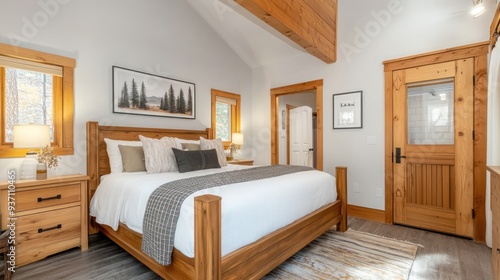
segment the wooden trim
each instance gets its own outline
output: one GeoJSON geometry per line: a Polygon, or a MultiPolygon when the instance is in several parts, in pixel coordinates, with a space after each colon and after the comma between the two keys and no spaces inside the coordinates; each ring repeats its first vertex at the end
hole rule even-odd
{"type": "Polygon", "coordinates": [[[485,211],[486,189],[486,174],[487,144],[487,109],[488,99],[487,86],[488,82],[487,65],[487,55],[476,56],[474,69],[475,73],[474,102],[474,175],[474,207],[475,211],[474,228],[474,235],[477,242],[484,243],[486,234],[486,217],[485,211]]]}
{"type": "MultiPolygon", "coordinates": [[[[76,62],[74,59],[56,55],[9,45],[0,43],[0,56],[6,56],[31,61],[59,66],[63,67],[63,78],[54,76],[53,85],[53,110],[54,140],[52,143],[54,153],[58,155],[70,155],[74,154],[74,130],[73,126],[74,120],[74,69],[76,62]]],[[[30,149],[25,149],[13,148],[12,143],[4,143],[5,136],[5,132],[1,130],[0,158],[20,157],[24,157],[30,149]]],[[[1,126],[5,128],[5,120],[3,117],[5,113],[4,107],[5,101],[5,92],[4,83],[5,71],[1,70],[0,92],[2,96],[0,103],[2,116],[0,119],[1,126]]]]}
{"type": "Polygon", "coordinates": [[[402,58],[384,61],[384,71],[391,71],[403,69],[438,63],[473,57],[488,54],[489,50],[489,42],[483,42],[456,47],[422,54],[405,57],[402,58]]]}
{"type": "Polygon", "coordinates": [[[349,214],[349,216],[357,217],[362,219],[369,220],[381,223],[386,223],[385,211],[381,210],[363,207],[355,205],[348,204],[347,207],[347,211],[349,214]]]}
{"type": "Polygon", "coordinates": [[[393,196],[393,131],[393,100],[392,96],[393,82],[393,72],[385,70],[385,75],[385,154],[384,158],[385,180],[385,222],[391,224],[393,223],[393,205],[394,201],[393,196]]]}
{"type": "MultiPolygon", "coordinates": [[[[338,199],[334,202],[324,206],[289,225],[282,228],[228,255],[221,258],[219,253],[220,241],[220,213],[220,198],[212,196],[195,197],[198,205],[195,213],[196,229],[195,236],[198,242],[195,248],[202,246],[202,252],[195,252],[195,258],[189,258],[174,249],[172,265],[166,266],[160,265],[141,251],[141,244],[142,236],[121,224],[116,232],[107,226],[96,224],[94,219],[91,223],[112,240],[162,277],[168,279],[259,279],[331,227],[337,224],[337,229],[343,231],[347,230],[347,167],[337,167],[336,172],[338,199]],[[209,232],[202,231],[201,228],[209,229],[209,232]]],[[[87,159],[91,188],[95,189],[102,172],[109,169],[109,162],[103,161],[100,154],[106,152],[104,141],[104,136],[114,139],[127,140],[136,139],[138,134],[155,135],[159,137],[168,135],[173,136],[178,135],[188,139],[204,133],[211,135],[210,129],[205,132],[124,127],[109,127],[99,126],[97,122],[87,122],[87,159]]]]}
{"type": "Polygon", "coordinates": [[[76,63],[75,59],[70,58],[48,53],[38,51],[10,45],[6,44],[0,43],[0,55],[26,60],[37,62],[45,64],[49,64],[66,67],[74,68],[76,67],[76,63]]]}
{"type": "Polygon", "coordinates": [[[487,132],[486,128],[487,100],[487,58],[489,42],[478,43],[411,56],[398,59],[390,60],[384,62],[385,70],[385,205],[386,209],[385,214],[385,219],[386,223],[393,223],[393,205],[394,201],[393,192],[393,171],[392,156],[393,150],[392,135],[393,131],[392,124],[393,107],[392,100],[392,88],[393,71],[414,67],[443,62],[462,59],[473,58],[474,62],[475,88],[474,86],[474,138],[473,142],[474,152],[473,178],[474,192],[474,206],[475,214],[473,238],[479,242],[484,242],[485,234],[485,219],[484,208],[486,184],[486,138],[487,132]]]}
{"type": "MultiPolygon", "coordinates": [[[[240,132],[241,100],[241,96],[238,94],[223,91],[215,89],[211,89],[211,126],[213,130],[214,135],[216,135],[216,97],[219,96],[236,100],[236,105],[231,105],[231,132],[234,133],[240,132]]],[[[228,148],[232,141],[223,141],[224,148],[228,148]]],[[[232,137],[232,135],[229,136],[232,137]]]]}
{"type": "Polygon", "coordinates": [[[279,111],[278,104],[278,100],[279,96],[293,94],[301,93],[301,92],[314,90],[316,95],[317,130],[316,134],[317,144],[316,142],[317,156],[316,168],[319,170],[323,170],[323,80],[316,80],[312,81],[285,86],[270,89],[271,105],[271,164],[279,164],[279,130],[278,115],[279,111]]]}
{"type": "Polygon", "coordinates": [[[500,28],[499,29],[500,17],[500,2],[497,6],[495,14],[490,25],[490,49],[493,49],[495,46],[498,36],[495,35],[495,32],[499,32],[500,28]]]}

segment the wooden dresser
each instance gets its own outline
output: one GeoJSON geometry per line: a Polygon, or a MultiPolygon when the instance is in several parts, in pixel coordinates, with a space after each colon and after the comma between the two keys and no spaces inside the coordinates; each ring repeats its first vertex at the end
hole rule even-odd
{"type": "Polygon", "coordinates": [[[63,176],[53,177],[44,180],[18,180],[12,183],[6,182],[0,182],[0,189],[1,229],[9,228],[15,232],[15,251],[16,255],[15,266],[18,267],[44,258],[50,255],[75,247],[80,247],[82,251],[88,250],[88,216],[87,187],[88,177],[84,175],[67,175],[63,176]],[[10,226],[11,222],[15,222],[15,227],[10,226]],[[15,209],[9,209],[10,205],[15,209]],[[8,201],[13,202],[8,205],[8,201]]]}
{"type": "Polygon", "coordinates": [[[491,167],[487,167],[491,175],[491,199],[492,221],[492,262],[494,279],[499,280],[500,278],[500,166],[495,166],[491,167]]]}

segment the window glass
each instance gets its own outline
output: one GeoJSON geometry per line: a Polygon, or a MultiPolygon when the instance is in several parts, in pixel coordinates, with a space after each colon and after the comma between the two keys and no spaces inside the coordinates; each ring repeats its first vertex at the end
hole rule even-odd
{"type": "Polygon", "coordinates": [[[454,144],[454,81],[450,80],[438,83],[425,85],[418,84],[416,85],[408,84],[408,102],[407,106],[408,112],[408,144],[425,145],[449,145],[454,144]]]}
{"type": "Polygon", "coordinates": [[[211,92],[211,98],[212,112],[211,125],[215,138],[221,138],[222,141],[225,148],[229,147],[232,141],[232,133],[240,132],[240,108],[241,98],[239,94],[238,94],[212,89],[211,92]]]}
{"type": "Polygon", "coordinates": [[[50,131],[51,142],[54,141],[53,108],[53,76],[48,74],[37,72],[12,68],[5,68],[5,142],[10,144],[13,140],[13,126],[17,124],[40,124],[49,125],[50,131]]]}
{"type": "Polygon", "coordinates": [[[222,141],[231,141],[231,105],[223,102],[217,101],[216,104],[216,138],[221,138],[222,141]]]}

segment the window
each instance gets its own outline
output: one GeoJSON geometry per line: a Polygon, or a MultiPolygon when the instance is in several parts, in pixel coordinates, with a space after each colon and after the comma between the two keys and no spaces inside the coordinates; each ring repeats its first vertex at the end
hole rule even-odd
{"type": "Polygon", "coordinates": [[[232,133],[240,132],[240,95],[232,93],[212,89],[212,128],[214,128],[215,138],[221,138],[226,149],[232,143],[232,133]]]}
{"type": "Polygon", "coordinates": [[[44,124],[49,125],[51,142],[56,154],[61,155],[74,154],[73,143],[73,116],[74,112],[73,95],[73,72],[75,65],[74,59],[59,56],[12,46],[0,43],[0,91],[1,95],[0,102],[0,121],[2,129],[0,131],[0,157],[18,157],[25,156],[27,149],[13,149],[13,126],[19,124],[44,124]]]}

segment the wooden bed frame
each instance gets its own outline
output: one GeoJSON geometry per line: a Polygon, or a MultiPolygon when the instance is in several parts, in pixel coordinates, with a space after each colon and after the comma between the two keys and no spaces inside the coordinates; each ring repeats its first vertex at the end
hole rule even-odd
{"type": "MultiPolygon", "coordinates": [[[[343,231],[347,230],[347,215],[346,211],[347,199],[347,167],[337,167],[336,172],[338,199],[334,202],[323,207],[285,227],[278,230],[221,258],[221,198],[213,195],[203,195],[195,198],[195,254],[194,258],[187,257],[174,248],[172,263],[168,266],[161,265],[141,251],[141,245],[142,235],[131,230],[121,223],[117,232],[105,225],[98,224],[91,218],[89,233],[100,231],[162,277],[166,279],[258,279],[262,277],[333,226],[337,225],[337,230],[343,231]]],[[[212,129],[201,131],[160,129],[127,127],[101,126],[96,122],[87,122],[87,172],[90,178],[89,187],[89,201],[97,189],[101,175],[110,174],[109,161],[106,150],[105,138],[121,140],[139,140],[138,135],[149,137],[160,138],[166,136],[197,140],[201,136],[207,139],[213,139],[212,129]]]]}

